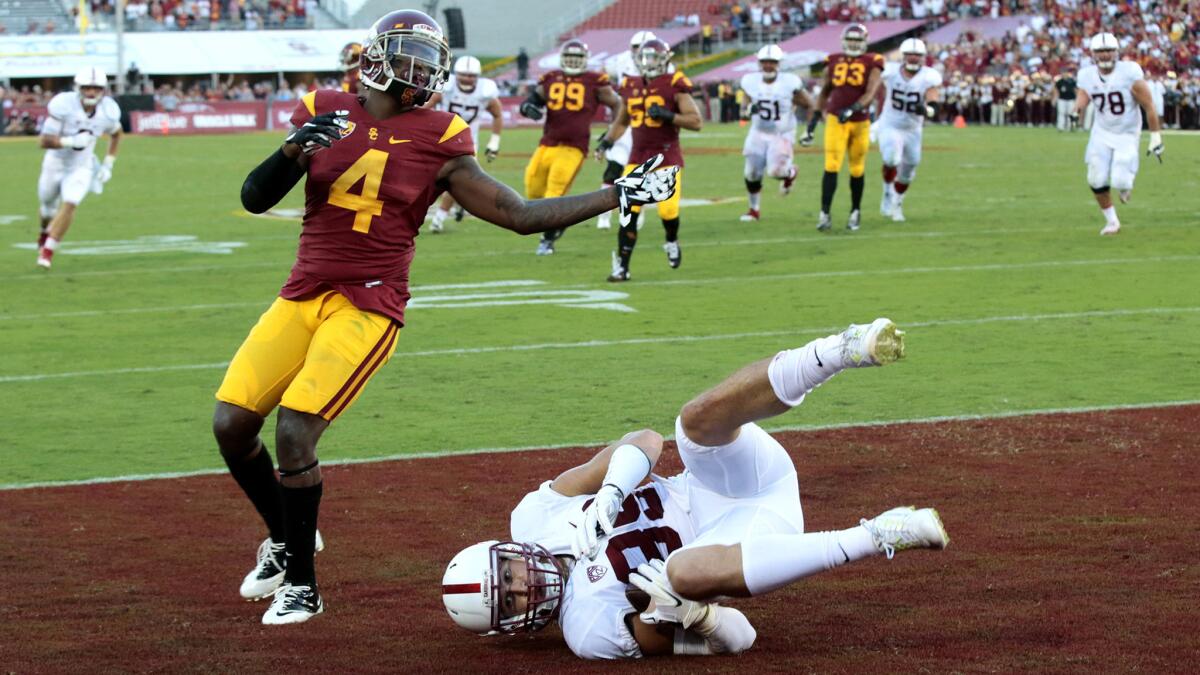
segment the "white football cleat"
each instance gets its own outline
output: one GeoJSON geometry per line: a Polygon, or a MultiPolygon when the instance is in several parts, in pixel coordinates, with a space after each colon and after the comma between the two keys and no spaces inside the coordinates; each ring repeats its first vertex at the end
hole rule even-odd
{"type": "MultiPolygon", "coordinates": [[[[286,569],[285,543],[274,543],[268,536],[260,545],[255,566],[244,578],[239,591],[243,598],[250,601],[256,601],[274,594],[283,582],[286,569]]],[[[315,552],[324,551],[324,542],[318,530],[315,536],[315,552]]]]}
{"type": "Polygon", "coordinates": [[[884,184],[883,193],[881,197],[880,210],[881,215],[886,217],[892,215],[894,206],[893,206],[891,194],[891,189],[888,184],[884,184]]]}
{"type": "Polygon", "coordinates": [[[1100,232],[1101,236],[1114,235],[1119,234],[1120,228],[1120,222],[1114,222],[1106,225],[1100,232]]]}
{"type": "Polygon", "coordinates": [[[902,210],[902,205],[899,203],[895,203],[892,208],[891,213],[891,219],[895,222],[905,222],[906,220],[902,210]]]}
{"type": "Polygon", "coordinates": [[[756,209],[749,209],[747,213],[744,214],[738,219],[742,222],[758,222],[760,219],[760,211],[756,209]]]}
{"type": "Polygon", "coordinates": [[[612,258],[612,269],[611,274],[607,277],[607,281],[616,283],[621,282],[628,281],[630,277],[629,271],[623,266],[617,253],[613,251],[612,258]]]}
{"type": "Polygon", "coordinates": [[[870,520],[864,519],[860,520],[860,525],[870,532],[877,548],[889,559],[894,558],[895,552],[915,548],[945,549],[949,542],[949,537],[936,510],[931,508],[916,509],[908,506],[894,508],[870,520]]]}
{"type": "Polygon", "coordinates": [[[861,221],[861,215],[858,209],[851,211],[846,226],[849,231],[856,231],[859,229],[861,221]]]}
{"type": "Polygon", "coordinates": [[[1128,203],[1131,198],[1131,190],[1122,190],[1118,192],[1118,196],[1121,203],[1128,203]]]}
{"type": "Polygon", "coordinates": [[[316,585],[299,585],[285,584],[279,588],[270,606],[264,614],[261,622],[266,625],[281,625],[305,622],[309,619],[323,612],[325,607],[316,585]]]}
{"type": "Polygon", "coordinates": [[[827,231],[831,229],[832,223],[830,214],[821,211],[817,227],[817,231],[827,231]]]}
{"type": "Polygon", "coordinates": [[[443,222],[436,219],[430,222],[430,233],[440,233],[444,231],[444,226],[443,222]]]}
{"type": "Polygon", "coordinates": [[[675,269],[679,267],[681,263],[681,249],[679,243],[677,242],[668,242],[664,243],[663,248],[666,254],[668,262],[670,268],[675,269]]]}
{"type": "Polygon", "coordinates": [[[40,267],[47,270],[51,268],[52,262],[51,258],[43,255],[39,255],[37,259],[36,264],[40,267]]]}
{"type": "Polygon", "coordinates": [[[539,243],[538,247],[535,255],[542,256],[552,255],[554,252],[554,240],[542,239],[539,243]]]}
{"type": "Polygon", "coordinates": [[[868,325],[853,324],[841,333],[842,345],[840,349],[844,368],[887,365],[903,358],[905,354],[904,332],[898,329],[895,323],[886,318],[879,318],[868,325]]]}

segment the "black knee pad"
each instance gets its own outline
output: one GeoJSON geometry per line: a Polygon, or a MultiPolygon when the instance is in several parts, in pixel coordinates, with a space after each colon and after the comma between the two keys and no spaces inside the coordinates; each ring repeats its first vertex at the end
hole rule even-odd
{"type": "Polygon", "coordinates": [[[617,162],[609,160],[603,176],[602,181],[607,184],[614,184],[622,175],[624,171],[623,165],[617,162]]]}
{"type": "Polygon", "coordinates": [[[1094,194],[1107,194],[1110,190],[1110,186],[1105,186],[1098,188],[1089,186],[1094,194]]]}
{"type": "Polygon", "coordinates": [[[763,181],[761,180],[752,181],[748,179],[745,179],[745,183],[748,193],[755,194],[761,191],[763,186],[763,181]]]}

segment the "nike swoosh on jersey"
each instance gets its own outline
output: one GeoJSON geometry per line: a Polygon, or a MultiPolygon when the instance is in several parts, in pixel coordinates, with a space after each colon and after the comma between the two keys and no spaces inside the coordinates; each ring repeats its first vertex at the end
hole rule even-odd
{"type": "Polygon", "coordinates": [[[389,144],[398,144],[411,142],[411,139],[395,139],[389,136],[389,144]]]}

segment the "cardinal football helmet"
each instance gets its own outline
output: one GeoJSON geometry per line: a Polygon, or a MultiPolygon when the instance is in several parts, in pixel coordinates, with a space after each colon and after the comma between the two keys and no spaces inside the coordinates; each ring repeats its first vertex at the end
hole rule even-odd
{"type": "Polygon", "coordinates": [[[434,93],[440,91],[447,78],[450,68],[450,51],[440,25],[425,13],[414,10],[401,10],[388,13],[373,24],[364,43],[360,80],[366,86],[376,90],[388,92],[404,105],[421,106],[434,93]]]}
{"type": "Polygon", "coordinates": [[[345,45],[340,52],[339,61],[339,68],[343,71],[349,71],[359,67],[362,51],[363,51],[362,44],[357,42],[350,42],[345,45]]]}
{"type": "Polygon", "coordinates": [[[579,75],[586,71],[590,52],[587,44],[577,39],[571,39],[564,43],[560,49],[560,67],[566,75],[579,75]]]}
{"type": "Polygon", "coordinates": [[[105,88],[107,88],[107,76],[103,69],[96,66],[89,66],[78,71],[74,78],[75,91],[79,93],[81,102],[85,105],[91,106],[98,104],[103,97],[105,88]],[[96,87],[101,88],[100,92],[93,96],[84,96],[82,90],[85,87],[96,87]]]}
{"type": "Polygon", "coordinates": [[[860,23],[855,23],[847,26],[842,33],[842,43],[843,51],[847,56],[856,57],[865,54],[867,50],[868,40],[868,32],[866,26],[860,23]]]}
{"type": "Polygon", "coordinates": [[[634,62],[640,74],[648,79],[657,77],[667,72],[672,55],[670,46],[663,40],[655,38],[645,41],[634,54],[634,62]]]}
{"type": "Polygon", "coordinates": [[[924,63],[927,50],[924,42],[917,38],[908,38],[901,43],[900,50],[902,55],[904,67],[909,72],[918,72],[924,63]]]}
{"type": "Polygon", "coordinates": [[[565,586],[566,570],[552,554],[540,545],[491,540],[479,543],[460,551],[449,564],[444,575],[442,589],[444,604],[453,621],[461,627],[478,634],[512,633],[541,630],[556,618],[565,586]],[[524,612],[507,614],[504,607],[505,590],[510,580],[505,579],[501,563],[506,560],[524,562],[527,572],[526,580],[527,606],[524,612]]]}
{"type": "Polygon", "coordinates": [[[1115,67],[1118,58],[1119,42],[1113,33],[1101,32],[1091,38],[1089,45],[1093,61],[1102,72],[1111,72],[1115,67]]]}

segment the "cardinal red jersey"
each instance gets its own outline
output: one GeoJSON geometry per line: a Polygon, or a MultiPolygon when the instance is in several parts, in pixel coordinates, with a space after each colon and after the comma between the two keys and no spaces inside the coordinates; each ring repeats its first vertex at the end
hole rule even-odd
{"type": "Polygon", "coordinates": [[[543,74],[538,82],[546,99],[547,113],[540,145],[553,147],[562,145],[578,148],[586,154],[589,149],[591,123],[600,104],[599,93],[600,88],[611,85],[607,74],[588,71],[578,75],[568,75],[559,69],[543,74]]]}
{"type": "MultiPolygon", "coordinates": [[[[866,92],[872,71],[877,70],[883,71],[885,59],[879,54],[869,53],[854,57],[841,53],[830,55],[826,61],[826,66],[832,88],[825,107],[825,113],[836,115],[860,99],[866,92]]],[[[850,117],[850,121],[863,121],[869,118],[868,112],[865,108],[850,117]]]]}
{"type": "Polygon", "coordinates": [[[346,71],[341,84],[341,90],[346,93],[357,94],[360,80],[358,67],[353,69],[346,71]]]}
{"type": "Polygon", "coordinates": [[[442,191],[435,180],[439,170],[449,158],[474,155],[475,149],[466,123],[454,113],[418,108],[381,121],[369,115],[355,95],[331,90],[319,90],[303,96],[290,121],[298,128],[316,114],[349,109],[349,126],[331,146],[311,157],[305,185],[306,203],[296,262],[280,296],[299,300],[329,287],[345,295],[357,308],[383,314],[403,323],[403,310],[409,297],[408,276],[418,230],[429,208],[442,191]]]}
{"type": "Polygon", "coordinates": [[[659,153],[664,155],[664,166],[683,166],[684,162],[679,142],[679,128],[672,123],[650,119],[648,110],[656,104],[678,114],[680,110],[675,97],[680,93],[690,94],[693,85],[681,71],[664,74],[649,80],[639,76],[626,76],[621,83],[620,93],[629,116],[629,123],[632,130],[632,148],[628,164],[639,164],[659,153]]]}

